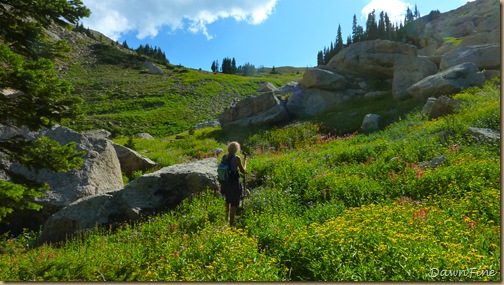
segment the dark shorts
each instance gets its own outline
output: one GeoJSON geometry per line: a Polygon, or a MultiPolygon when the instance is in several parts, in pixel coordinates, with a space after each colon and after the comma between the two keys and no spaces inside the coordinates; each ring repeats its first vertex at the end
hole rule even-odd
{"type": "Polygon", "coordinates": [[[241,198],[243,189],[240,180],[235,180],[237,181],[231,181],[225,184],[221,184],[221,190],[223,194],[225,197],[226,203],[232,204],[230,205],[234,207],[235,207],[239,206],[240,198],[241,198]]]}

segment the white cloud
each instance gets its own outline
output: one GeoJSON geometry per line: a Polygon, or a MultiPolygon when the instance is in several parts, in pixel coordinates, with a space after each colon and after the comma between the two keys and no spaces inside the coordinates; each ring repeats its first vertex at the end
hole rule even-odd
{"type": "Polygon", "coordinates": [[[403,22],[406,14],[406,11],[409,6],[412,11],[415,6],[408,3],[400,0],[373,0],[361,10],[363,20],[366,21],[369,13],[371,13],[374,8],[375,14],[377,19],[379,19],[379,15],[381,11],[387,14],[392,24],[403,22]]]}
{"type": "Polygon", "coordinates": [[[131,31],[136,32],[137,38],[155,37],[163,26],[169,26],[173,32],[180,29],[205,35],[208,40],[213,38],[206,26],[220,19],[229,18],[255,25],[263,22],[271,15],[278,0],[105,0],[83,0],[83,2],[92,12],[91,16],[82,20],[85,26],[98,31],[115,40],[124,34],[131,31]]]}

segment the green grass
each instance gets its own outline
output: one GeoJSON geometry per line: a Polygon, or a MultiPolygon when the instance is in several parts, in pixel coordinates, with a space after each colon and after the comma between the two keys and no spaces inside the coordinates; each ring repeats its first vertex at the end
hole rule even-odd
{"type": "Polygon", "coordinates": [[[447,43],[451,44],[456,47],[461,43],[462,39],[453,37],[445,37],[444,39],[443,37],[444,43],[442,44],[447,43]]]}
{"type": "MultiPolygon", "coordinates": [[[[327,134],[319,124],[306,122],[240,135],[250,158],[248,166],[247,185],[255,187],[245,202],[245,212],[238,217],[237,228],[228,228],[224,219],[224,200],[209,191],[185,201],[175,209],[116,229],[98,228],[64,244],[50,245],[36,245],[37,233],[26,233],[18,237],[3,237],[0,242],[0,280],[13,281],[172,281],[236,281],[240,280],[275,281],[499,281],[501,277],[500,226],[501,222],[500,191],[500,142],[484,142],[467,137],[465,130],[470,126],[500,129],[500,81],[496,80],[480,88],[469,89],[453,97],[464,101],[464,108],[448,118],[428,121],[415,110],[379,132],[367,135],[357,134],[341,136],[327,134]],[[421,169],[419,163],[444,155],[448,161],[435,169],[421,169]],[[443,137],[438,134],[445,130],[453,131],[453,136],[443,137]]],[[[171,141],[171,136],[153,141],[133,140],[135,146],[142,154],[171,165],[174,157],[196,157],[214,147],[223,145],[230,134],[211,128],[197,131],[183,140],[171,141]]]]}

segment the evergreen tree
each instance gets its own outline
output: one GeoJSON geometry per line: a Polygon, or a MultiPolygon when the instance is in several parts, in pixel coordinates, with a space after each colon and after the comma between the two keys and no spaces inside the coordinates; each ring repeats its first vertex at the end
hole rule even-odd
{"type": "Polygon", "coordinates": [[[404,22],[404,26],[406,26],[410,23],[414,21],[415,17],[413,13],[408,6],[406,13],[405,19],[404,22]]]}
{"type": "Polygon", "coordinates": [[[383,11],[380,12],[380,13],[378,25],[378,38],[381,39],[386,39],[386,35],[385,20],[385,16],[383,11]]]}
{"type": "Polygon", "coordinates": [[[126,40],[124,40],[122,44],[122,47],[129,49],[129,47],[126,40]]]}
{"type": "Polygon", "coordinates": [[[352,41],[353,43],[363,41],[364,39],[364,31],[362,26],[358,25],[357,24],[357,19],[355,13],[353,17],[352,34],[352,41]]]}
{"type": "Polygon", "coordinates": [[[317,65],[323,65],[324,63],[324,59],[323,52],[321,51],[319,51],[317,55],[317,65]]]}
{"type": "Polygon", "coordinates": [[[246,63],[243,67],[243,75],[246,76],[254,76],[255,74],[255,66],[249,63],[246,63]]]}
{"type": "MultiPolygon", "coordinates": [[[[70,83],[60,79],[55,69],[54,62],[56,57],[64,55],[70,48],[62,41],[51,42],[43,29],[54,23],[60,25],[77,24],[80,18],[89,16],[90,12],[79,0],[68,1],[64,0],[0,0],[0,61],[0,88],[11,88],[20,92],[18,96],[0,96],[0,124],[7,126],[25,126],[34,131],[42,127],[49,127],[63,119],[74,119],[79,113],[79,99],[71,95],[72,87],[70,83]]],[[[13,138],[0,140],[0,153],[10,160],[32,169],[47,169],[54,172],[68,171],[82,164],[82,152],[76,151],[74,142],[63,146],[45,136],[32,142],[18,137],[13,138]]],[[[10,176],[12,180],[0,180],[0,222],[8,215],[22,209],[39,210],[41,206],[33,202],[32,197],[41,197],[48,188],[47,184],[37,183],[14,174],[4,163],[0,161],[0,170],[10,176]]]]}
{"type": "Polygon", "coordinates": [[[275,66],[273,66],[271,72],[270,70],[270,74],[281,74],[276,70],[275,66]]]}
{"type": "Polygon", "coordinates": [[[373,40],[378,38],[378,28],[376,22],[375,10],[373,9],[371,13],[368,14],[368,18],[366,24],[366,32],[365,39],[368,40],[373,40]]]}
{"type": "Polygon", "coordinates": [[[337,33],[337,37],[336,42],[335,51],[333,56],[337,54],[337,53],[343,49],[344,45],[342,36],[341,27],[342,26],[338,25],[337,33]]]}
{"type": "Polygon", "coordinates": [[[350,35],[348,35],[347,38],[345,46],[347,47],[352,44],[352,39],[350,35]]]}
{"type": "Polygon", "coordinates": [[[231,63],[231,72],[232,74],[236,74],[237,70],[236,61],[234,57],[233,56],[231,63]]]}

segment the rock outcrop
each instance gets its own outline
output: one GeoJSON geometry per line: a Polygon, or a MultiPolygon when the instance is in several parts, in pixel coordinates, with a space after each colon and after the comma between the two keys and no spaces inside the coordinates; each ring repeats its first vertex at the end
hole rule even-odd
{"type": "Polygon", "coordinates": [[[493,44],[477,45],[460,47],[454,49],[443,56],[440,63],[440,69],[443,70],[449,69],[451,67],[468,62],[472,62],[477,66],[479,70],[499,70],[501,61],[501,51],[500,44],[495,43],[493,44]]]}
{"type": "Polygon", "coordinates": [[[462,64],[452,67],[444,71],[427,77],[411,86],[407,91],[412,97],[419,99],[425,99],[429,97],[438,97],[442,95],[450,95],[458,92],[468,87],[482,85],[485,81],[484,75],[480,72],[475,64],[471,62],[467,62],[462,64]]]}
{"type": "Polygon", "coordinates": [[[47,136],[63,145],[73,142],[77,143],[76,150],[86,151],[83,157],[84,162],[80,169],[62,173],[57,173],[44,169],[38,171],[34,171],[13,162],[9,163],[9,170],[14,173],[18,174],[35,181],[49,183],[50,189],[44,197],[34,199],[45,207],[44,208],[54,212],[83,197],[103,193],[120,189],[124,187],[122,177],[120,164],[113,146],[112,142],[102,138],[83,135],[64,127],[56,126],[50,129],[45,128],[37,132],[31,132],[26,128],[22,128],[8,129],[4,127],[0,133],[0,138],[5,139],[11,138],[17,134],[29,140],[34,140],[43,136],[47,136]]]}
{"type": "Polygon", "coordinates": [[[154,167],[156,164],[155,162],[139,154],[135,151],[127,147],[114,143],[112,143],[115,150],[120,163],[121,171],[123,172],[130,173],[134,171],[145,171],[154,167]]]}
{"type": "Polygon", "coordinates": [[[394,65],[398,57],[403,56],[417,56],[417,48],[412,45],[396,42],[384,40],[373,40],[354,43],[342,50],[329,61],[328,67],[342,75],[351,75],[385,79],[393,77],[394,69],[394,65]]]}
{"type": "Polygon", "coordinates": [[[486,128],[481,128],[469,127],[466,134],[478,140],[486,142],[489,141],[500,142],[501,136],[500,132],[497,130],[490,129],[486,128]]]}
{"type": "Polygon", "coordinates": [[[437,73],[438,69],[435,63],[429,59],[425,57],[407,56],[398,56],[394,64],[394,71],[393,76],[392,91],[393,97],[399,99],[407,97],[409,95],[407,89],[416,83],[430,75],[437,73]]]}
{"type": "Polygon", "coordinates": [[[219,115],[218,119],[222,127],[225,128],[232,126],[237,126],[241,127],[250,125],[255,126],[273,125],[279,123],[285,122],[289,119],[289,115],[286,110],[284,104],[277,97],[275,92],[267,92],[259,95],[248,97],[239,101],[234,108],[227,108],[223,113],[219,115]]]}
{"type": "MultiPolygon", "coordinates": [[[[15,162],[10,161],[0,156],[1,163],[5,166],[12,175],[20,175],[34,181],[47,183],[50,189],[45,196],[33,199],[44,207],[39,212],[27,211],[19,211],[16,216],[9,217],[4,220],[9,226],[0,226],[0,232],[9,231],[19,232],[24,228],[37,229],[53,214],[79,199],[115,191],[124,187],[122,172],[128,173],[139,170],[144,171],[153,167],[156,163],[130,149],[115,143],[106,138],[111,134],[104,130],[89,131],[80,134],[70,129],[58,126],[49,129],[43,128],[37,132],[31,132],[25,127],[9,127],[0,125],[0,140],[12,138],[18,136],[31,140],[46,136],[64,145],[75,141],[77,150],[84,151],[83,164],[79,169],[61,173],[55,173],[46,169],[37,170],[31,170],[15,162]]],[[[12,179],[6,171],[0,171],[0,179],[9,181],[12,179]]]]}
{"type": "Polygon", "coordinates": [[[323,112],[327,110],[331,105],[338,104],[342,103],[350,98],[349,95],[341,91],[330,91],[319,89],[311,88],[313,89],[305,89],[293,94],[287,101],[286,107],[289,113],[294,116],[297,117],[314,116],[323,112]]]}
{"type": "Polygon", "coordinates": [[[279,90],[272,84],[273,83],[267,82],[260,85],[257,91],[260,92],[271,92],[279,90]]]}
{"type": "Polygon", "coordinates": [[[438,98],[437,99],[428,101],[428,102],[432,102],[430,109],[427,114],[428,118],[431,119],[437,118],[441,117],[446,116],[455,112],[461,104],[461,101],[453,99],[443,95],[438,98]]]}
{"type": "Polygon", "coordinates": [[[341,90],[345,89],[347,83],[347,79],[343,76],[328,70],[324,70],[316,68],[312,68],[307,70],[304,74],[303,78],[300,84],[302,88],[315,88],[325,90],[341,90]]]}
{"type": "Polygon", "coordinates": [[[456,47],[446,43],[445,39],[450,38],[462,39],[458,47],[495,43],[500,43],[500,3],[496,0],[478,0],[469,2],[463,6],[445,13],[441,13],[433,11],[427,15],[420,18],[416,23],[414,27],[407,32],[407,38],[422,49],[424,48],[431,47],[431,54],[438,49],[445,48],[445,53],[456,47]]]}
{"type": "Polygon", "coordinates": [[[164,73],[164,72],[160,67],[155,64],[147,61],[143,63],[143,67],[144,67],[148,69],[148,73],[154,75],[160,75],[164,73]]]}
{"type": "Polygon", "coordinates": [[[362,123],[361,126],[361,131],[363,131],[365,133],[370,133],[379,130],[380,126],[380,124],[381,116],[376,114],[367,114],[364,118],[362,123]]]}
{"type": "Polygon", "coordinates": [[[50,217],[44,225],[41,237],[42,241],[47,242],[63,241],[68,237],[85,230],[90,229],[98,225],[109,225],[138,219],[141,215],[164,211],[174,207],[184,199],[196,194],[201,193],[207,189],[217,190],[219,186],[216,169],[217,163],[216,157],[191,163],[166,167],[154,173],[148,174],[134,180],[121,190],[94,195],[77,200],[50,217]]]}
{"type": "MultiPolygon", "coordinates": [[[[322,65],[306,70],[298,86],[293,85],[289,92],[282,94],[290,94],[286,103],[286,109],[291,117],[307,117],[316,116],[352,98],[392,95],[394,99],[400,100],[410,98],[424,100],[430,97],[437,98],[443,95],[451,95],[471,86],[481,85],[487,80],[500,75],[500,22],[499,3],[495,0],[477,0],[447,13],[441,13],[434,11],[427,15],[418,19],[404,30],[406,43],[378,39],[353,43],[343,49],[331,59],[327,65],[322,65]]],[[[239,110],[234,115],[239,125],[243,126],[256,122],[250,119],[243,120],[239,110]]],[[[224,126],[232,115],[231,110],[227,110],[220,118],[224,126]]]]}

